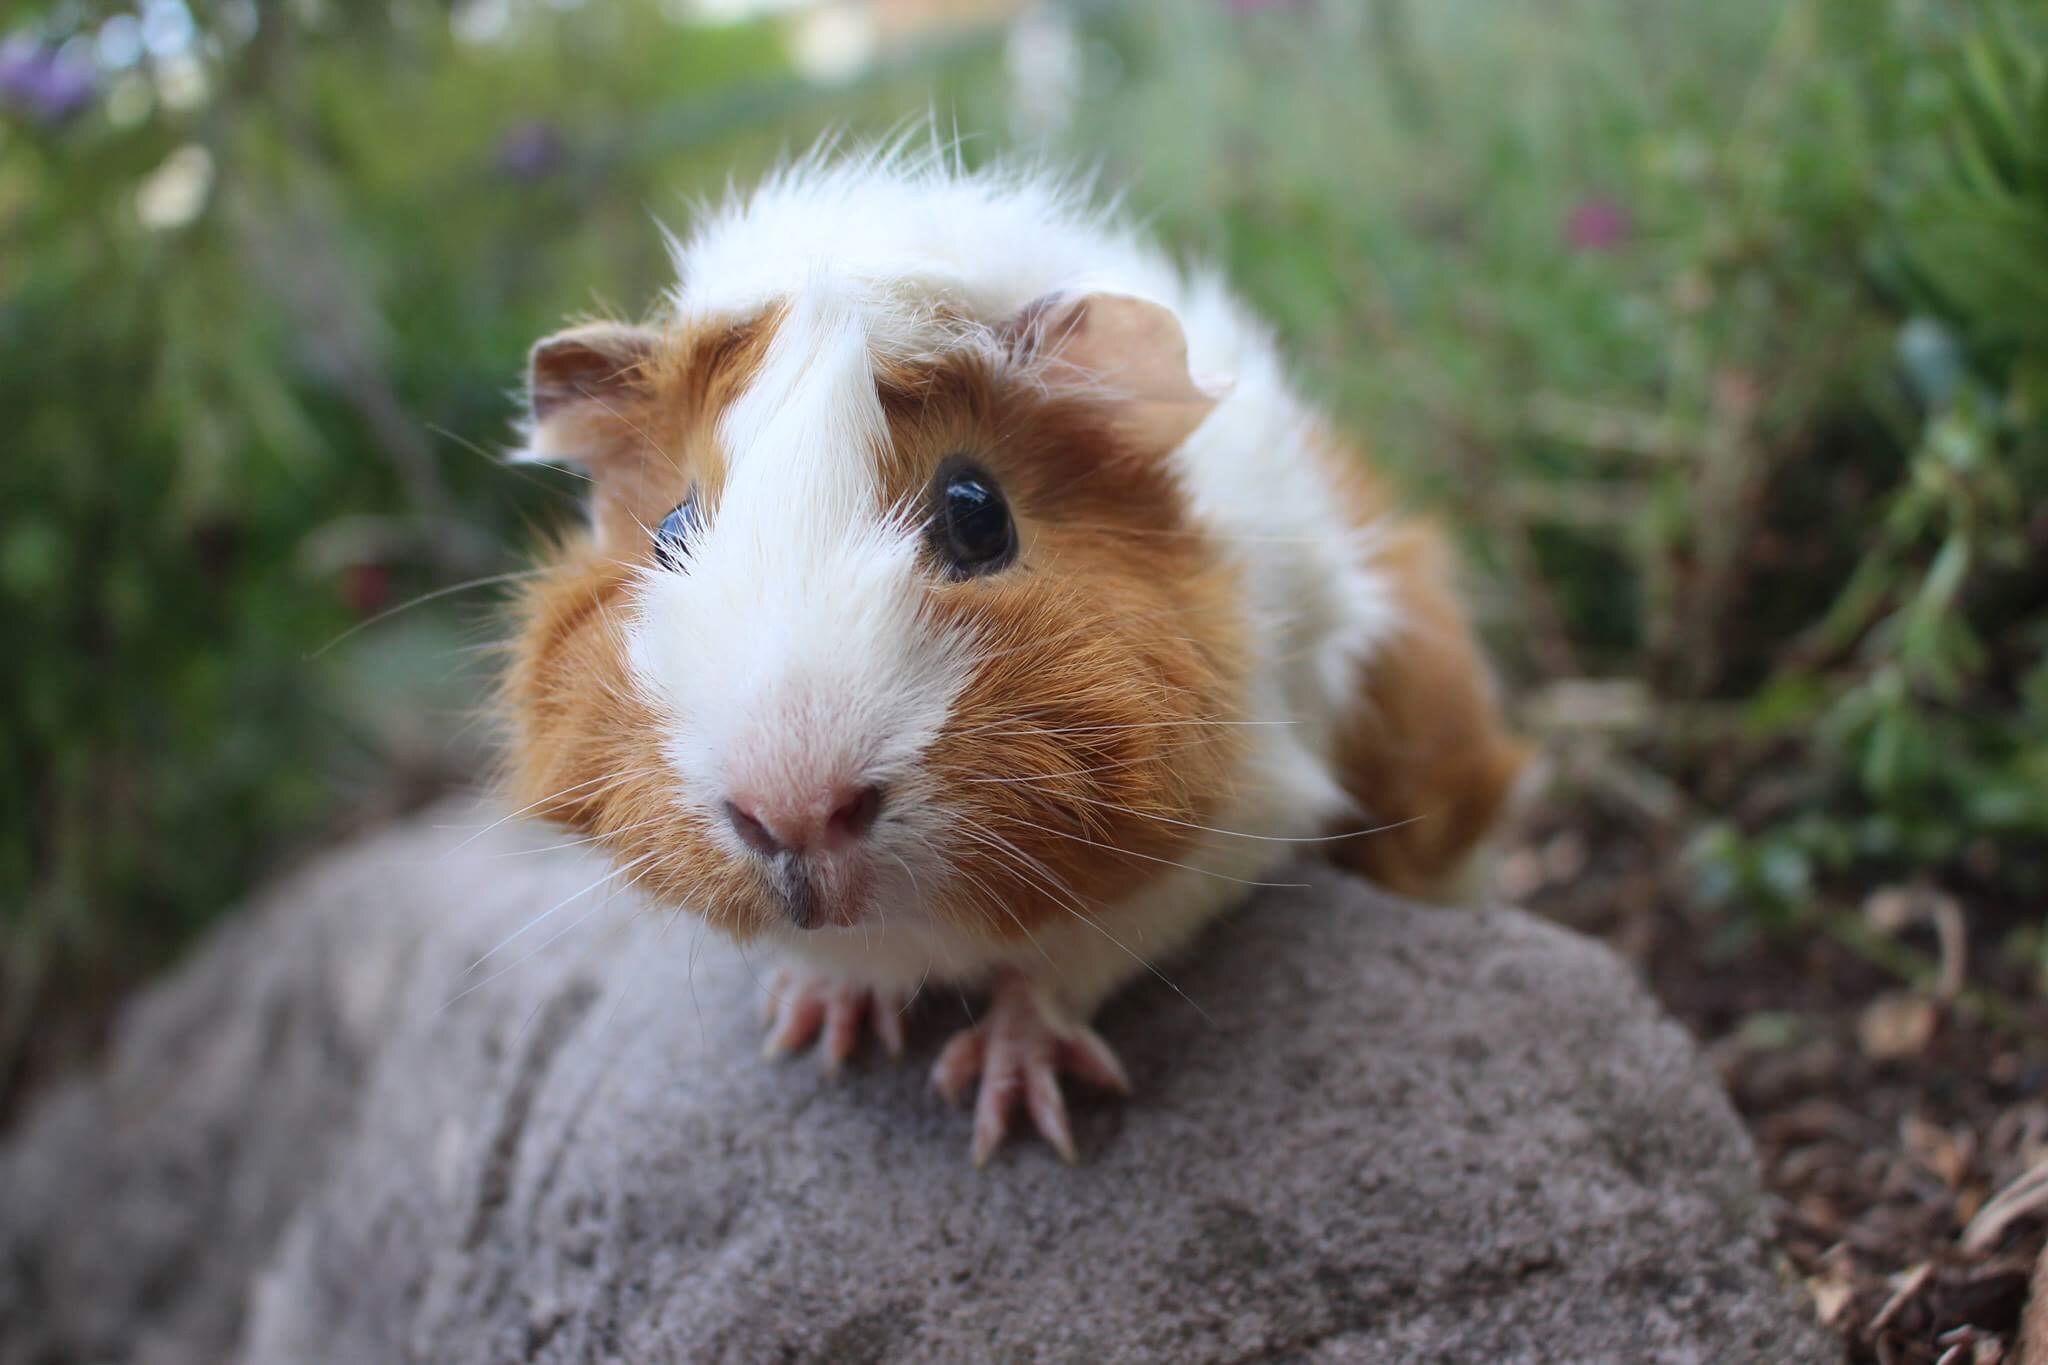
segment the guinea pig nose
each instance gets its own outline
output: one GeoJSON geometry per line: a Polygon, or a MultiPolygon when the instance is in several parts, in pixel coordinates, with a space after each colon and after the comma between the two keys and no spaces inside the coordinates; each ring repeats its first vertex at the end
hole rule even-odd
{"type": "Polygon", "coordinates": [[[827,820],[826,833],[828,839],[836,838],[845,843],[861,838],[872,828],[881,810],[883,794],[878,786],[870,784],[859,788],[843,798],[832,810],[827,820]]]}
{"type": "Polygon", "coordinates": [[[883,805],[883,791],[873,784],[852,788],[834,788],[809,801],[784,803],[726,800],[723,811],[738,837],[754,852],[774,859],[782,854],[838,850],[859,841],[874,826],[883,805]]]}
{"type": "Polygon", "coordinates": [[[729,800],[724,803],[724,812],[739,838],[751,849],[765,857],[774,857],[784,851],[784,845],[780,843],[765,823],[733,801],[729,800]]]}

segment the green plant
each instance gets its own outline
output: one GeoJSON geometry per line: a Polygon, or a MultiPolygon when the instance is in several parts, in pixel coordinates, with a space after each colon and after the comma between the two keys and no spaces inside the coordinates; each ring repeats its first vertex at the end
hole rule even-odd
{"type": "MultiPolygon", "coordinates": [[[[579,311],[650,306],[668,281],[659,222],[832,122],[890,123],[931,96],[923,67],[883,68],[865,83],[821,88],[795,79],[774,26],[680,24],[652,0],[585,6],[449,6],[414,0],[359,6],[186,5],[167,0],[145,6],[69,3],[11,9],[0,25],[0,401],[8,458],[0,463],[0,608],[11,660],[0,676],[0,1017],[0,1102],[31,1024],[160,960],[271,865],[329,832],[475,773],[475,644],[493,630],[489,580],[516,566],[533,528],[574,514],[574,479],[497,462],[526,346],[579,311]],[[423,592],[436,599],[388,624],[352,629],[423,592]]],[[[945,52],[944,96],[971,110],[987,59],[985,42],[945,52]]]]}
{"type": "Polygon", "coordinates": [[[1891,75],[1920,82],[1919,141],[1902,140],[1871,255],[1889,297],[1917,313],[1898,328],[1898,367],[1912,402],[1905,465],[1878,507],[1852,574],[1751,713],[1765,737],[1810,733],[1814,806],[1804,817],[1759,825],[1753,839],[1840,871],[1860,867],[1898,876],[1947,869],[1999,893],[2032,897],[2048,882],[2048,602],[2040,587],[2048,534],[2039,510],[2048,504],[2048,22],[2015,6],[1974,5],[1926,63],[1891,75]]]}
{"type": "Polygon", "coordinates": [[[2048,52],[2037,14],[2014,5],[1844,0],[1684,8],[1574,0],[1538,8],[1380,0],[1364,7],[1119,11],[1099,22],[1128,76],[1079,121],[1170,233],[1227,260],[1335,406],[1469,536],[1498,638],[1526,681],[1635,677],[1653,702],[1617,758],[1674,777],[1704,821],[1694,842],[1701,900],[1739,908],[1752,928],[1801,926],[1836,886],[1913,873],[1959,879],[2006,902],[2038,888],[2048,837],[2040,661],[2046,643],[2039,329],[2048,324],[2042,83],[2048,52]]]}

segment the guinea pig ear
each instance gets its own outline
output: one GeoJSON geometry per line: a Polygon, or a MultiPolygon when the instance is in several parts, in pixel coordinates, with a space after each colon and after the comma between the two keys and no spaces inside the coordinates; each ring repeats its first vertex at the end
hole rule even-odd
{"type": "Polygon", "coordinates": [[[643,381],[641,368],[660,338],[652,330],[620,323],[598,322],[570,328],[538,341],[530,352],[527,383],[530,433],[526,459],[588,463],[616,443],[610,427],[618,424],[621,403],[635,396],[643,381]]]}
{"type": "Polygon", "coordinates": [[[1220,394],[1206,391],[1189,373],[1186,337],[1174,312],[1159,304],[1126,294],[1094,293],[1077,296],[1053,296],[1026,306],[1016,324],[1022,348],[1049,363],[1055,377],[1070,377],[1097,390],[1118,407],[1120,429],[1150,449],[1171,450],[1186,440],[1220,401],[1220,394]]]}

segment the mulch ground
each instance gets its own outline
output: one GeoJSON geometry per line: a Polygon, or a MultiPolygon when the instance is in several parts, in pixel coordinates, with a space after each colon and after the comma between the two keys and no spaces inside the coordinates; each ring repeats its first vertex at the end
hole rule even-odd
{"type": "MultiPolygon", "coordinates": [[[[1854,1362],[2016,1363],[2029,1280],[2048,1243],[2048,1000],[2007,944],[2029,913],[2038,927],[2042,907],[1974,907],[1927,890],[1870,889],[1822,924],[1777,937],[1733,934],[1729,922],[1689,910],[1683,864],[1673,840],[1640,817],[1588,808],[1588,799],[1555,797],[1531,812],[1498,869],[1502,895],[1608,941],[1636,964],[1658,997],[1705,1042],[1755,1140],[1785,1255],[1854,1362]],[[1943,969],[1910,987],[1888,949],[1943,969]]],[[[2028,1343],[2038,1361],[2048,1361],[2048,1340],[2028,1343]]]]}

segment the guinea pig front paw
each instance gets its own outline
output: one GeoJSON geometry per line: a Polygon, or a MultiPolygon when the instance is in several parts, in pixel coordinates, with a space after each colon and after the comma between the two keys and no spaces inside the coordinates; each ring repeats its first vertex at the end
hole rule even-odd
{"type": "Polygon", "coordinates": [[[787,969],[777,971],[765,990],[761,1020],[768,1030],[763,1055],[777,1058],[805,1048],[816,1038],[828,1072],[836,1072],[855,1052],[862,1036],[864,1022],[869,1024],[892,1057],[901,1057],[905,1047],[904,1018],[909,1002],[907,995],[873,989],[830,978],[787,969]]]}
{"type": "Polygon", "coordinates": [[[969,1085],[980,1077],[971,1149],[973,1164],[982,1167],[1007,1135],[1017,1102],[1021,1097],[1037,1131],[1070,1165],[1078,1159],[1059,1078],[1062,1071],[1100,1087],[1128,1096],[1131,1086],[1122,1065],[1103,1039],[1084,1023],[1066,1023],[1052,1019],[1023,976],[1006,975],[997,981],[987,1014],[975,1026],[958,1032],[945,1046],[933,1067],[932,1082],[949,1103],[957,1104],[969,1085]]]}

